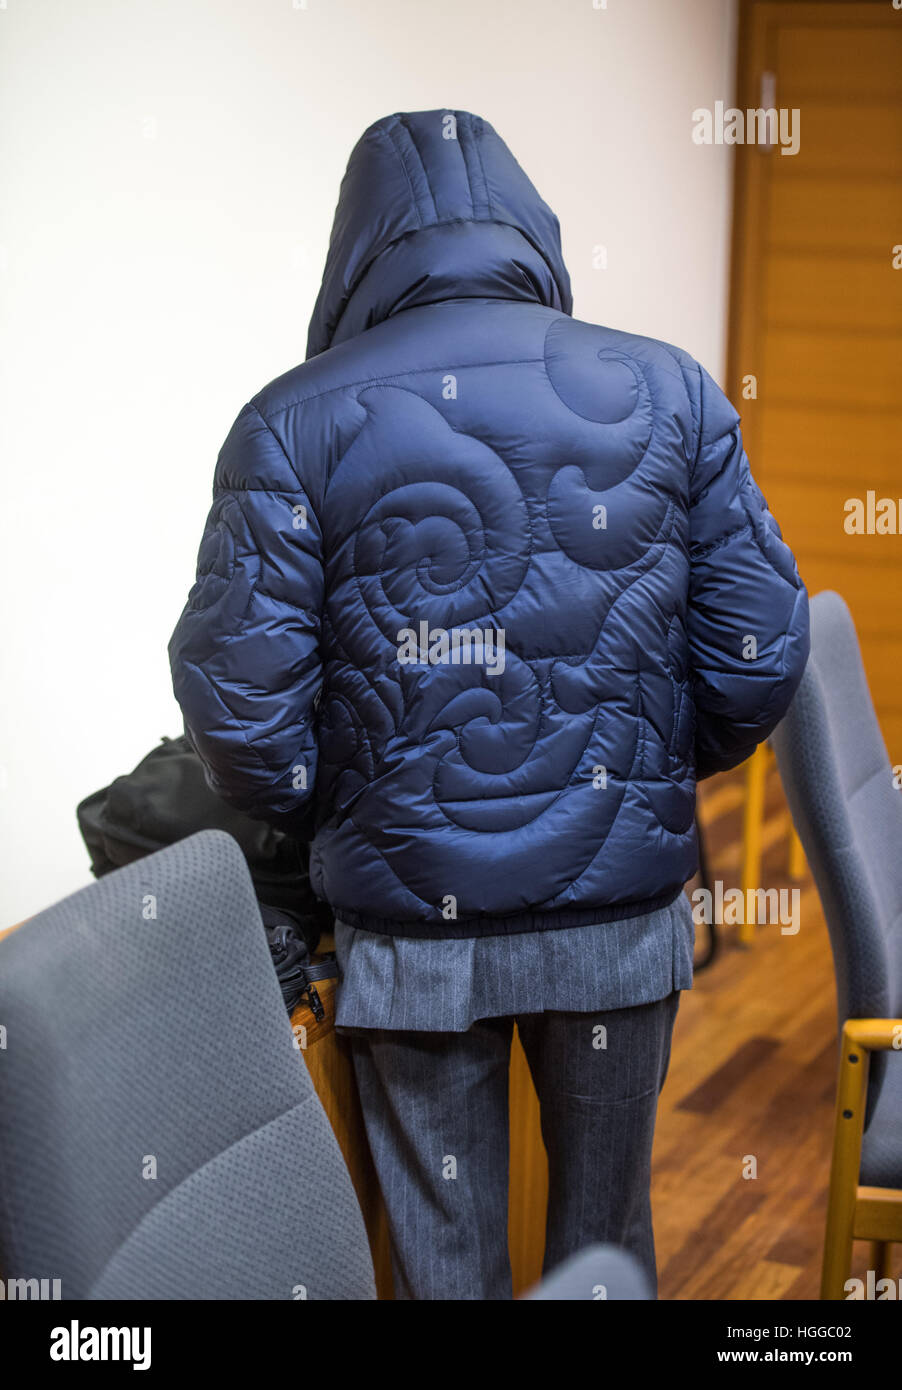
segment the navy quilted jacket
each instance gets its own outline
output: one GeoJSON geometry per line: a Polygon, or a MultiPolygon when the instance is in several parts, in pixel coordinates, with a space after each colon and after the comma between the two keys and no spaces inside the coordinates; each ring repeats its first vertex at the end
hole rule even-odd
{"type": "Polygon", "coordinates": [[[491,125],[467,113],[432,112],[388,116],[368,129],[353,151],[343,183],[305,361],[264,388],[241,411],[220,453],[196,581],[170,644],[175,693],[213,787],[236,806],[311,840],[311,882],[346,923],[374,930],[442,937],[561,927],[638,914],[673,899],[696,868],[695,781],[744,760],[784,715],[809,650],[807,599],[792,557],[749,472],[736,413],[714,381],[682,350],[573,319],[557,221],[491,125]]]}

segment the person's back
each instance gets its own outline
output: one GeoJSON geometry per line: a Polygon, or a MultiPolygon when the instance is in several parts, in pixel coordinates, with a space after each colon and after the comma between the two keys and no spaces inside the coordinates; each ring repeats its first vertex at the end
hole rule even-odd
{"type": "Polygon", "coordinates": [[[600,913],[645,910],[676,895],[695,869],[695,778],[744,759],[782,716],[806,657],[805,597],[792,560],[748,475],[734,409],[690,357],[663,344],[574,321],[556,221],[491,128],[467,114],[436,111],[378,121],[359,142],[343,185],[326,276],[310,332],[310,360],[265,388],[239,416],[219,459],[215,502],[195,587],[171,646],[176,688],[189,731],[224,797],[277,823],[315,805],[312,883],[344,921],[380,929],[465,934],[501,917],[500,929],[597,921],[600,913]]]}
{"type": "Polygon", "coordinates": [[[744,760],[783,715],[807,659],[807,600],[793,561],[748,471],[735,410],[691,357],[665,344],[573,320],[557,221],[491,126],[464,112],[436,111],[384,118],[356,146],[344,181],[305,362],[266,387],[242,410],[221,453],[197,582],[170,645],[175,687],[189,733],[217,790],[240,807],[311,840],[311,883],[344,926],[381,937],[469,939],[629,923],[676,902],[696,866],[695,781],[744,760]]]}

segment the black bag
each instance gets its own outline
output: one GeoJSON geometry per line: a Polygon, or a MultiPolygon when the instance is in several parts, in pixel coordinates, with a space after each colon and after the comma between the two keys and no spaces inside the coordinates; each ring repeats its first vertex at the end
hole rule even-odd
{"type": "Polygon", "coordinates": [[[319,954],[314,961],[310,950],[295,921],[289,913],[260,904],[260,909],[274,966],[278,977],[284,1001],[290,1015],[301,1002],[306,1002],[318,1023],[326,1016],[315,982],[319,980],[338,977],[337,959],[334,952],[319,954]]]}
{"type": "Polygon", "coordinates": [[[323,931],[332,931],[333,921],[329,907],[315,898],[309,883],[307,846],[280,831],[229,806],[207,784],[202,763],[184,736],[165,739],[130,772],[83,800],[77,808],[79,826],[90,855],[92,870],[96,878],[203,829],[220,829],[232,835],[244,853],[267,930],[268,939],[287,1005],[301,982],[298,974],[315,950],[323,931]]]}

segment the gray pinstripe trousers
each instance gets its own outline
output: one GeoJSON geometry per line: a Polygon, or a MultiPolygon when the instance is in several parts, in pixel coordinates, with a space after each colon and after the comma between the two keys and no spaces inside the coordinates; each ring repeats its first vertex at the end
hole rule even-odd
{"type": "MultiPolygon", "coordinates": [[[[481,1019],[465,1032],[349,1031],[365,1124],[389,1217],[396,1298],[425,1300],[511,1299],[512,1295],[507,1236],[509,1142],[508,1073],[514,1018],[481,1019]]],[[[518,1015],[516,1022],[539,1098],[550,1183],[546,1228],[545,1271],[593,1241],[609,1241],[633,1251],[656,1285],[650,1198],[650,1164],[658,1095],[666,1075],[679,991],[659,1001],[601,1013],[553,1012],[518,1015]]]]}

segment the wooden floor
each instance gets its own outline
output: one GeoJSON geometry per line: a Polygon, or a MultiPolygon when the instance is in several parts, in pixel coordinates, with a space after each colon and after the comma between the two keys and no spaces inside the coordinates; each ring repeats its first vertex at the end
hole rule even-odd
{"type": "MultiPolygon", "coordinates": [[[[800,930],[796,936],[782,935],[778,926],[759,926],[753,948],[739,947],[734,927],[721,928],[721,953],[683,996],[677,1021],[670,1068],[661,1101],[655,1147],[653,1195],[661,1299],[804,1299],[817,1298],[828,1180],[837,1056],[835,989],[828,935],[817,895],[808,876],[800,882],[800,930]],[[750,1155],[757,1161],[757,1178],[742,1177],[750,1155]]],[[[704,786],[701,810],[711,862],[710,876],[730,888],[739,884],[742,781],[735,773],[704,786]]],[[[787,856],[788,814],[775,770],[768,782],[766,847],[761,887],[789,887],[787,856]]],[[[857,1244],[853,1275],[868,1267],[868,1246],[857,1244]]],[[[707,929],[699,927],[699,946],[707,929]]]]}

